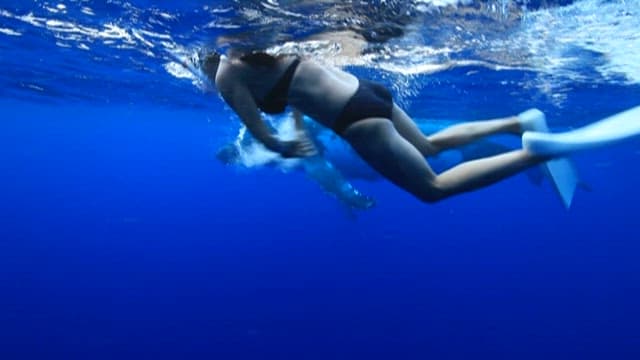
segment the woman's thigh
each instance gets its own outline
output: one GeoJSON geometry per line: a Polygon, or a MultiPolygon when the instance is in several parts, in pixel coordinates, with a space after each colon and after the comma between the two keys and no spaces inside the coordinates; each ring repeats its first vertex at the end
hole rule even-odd
{"type": "Polygon", "coordinates": [[[403,137],[421,152],[421,154],[425,157],[436,155],[439,151],[433,143],[429,141],[428,137],[422,132],[412,118],[407,115],[405,111],[396,104],[394,104],[392,114],[392,121],[394,126],[401,136],[403,137]]]}
{"type": "Polygon", "coordinates": [[[389,119],[379,118],[370,118],[356,122],[346,129],[343,136],[361,157],[383,176],[397,185],[420,198],[430,198],[436,190],[434,183],[436,176],[427,163],[423,155],[415,146],[399,133],[395,126],[389,119]]]}

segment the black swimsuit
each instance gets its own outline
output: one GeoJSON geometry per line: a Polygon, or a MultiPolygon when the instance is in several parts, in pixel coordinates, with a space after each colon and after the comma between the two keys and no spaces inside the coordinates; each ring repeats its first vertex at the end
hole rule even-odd
{"type": "MultiPolygon", "coordinates": [[[[338,135],[342,135],[347,128],[354,123],[360,120],[373,117],[391,119],[392,115],[393,101],[391,93],[383,85],[363,79],[359,79],[359,84],[357,89],[353,96],[351,97],[334,123],[332,128],[338,135]]],[[[257,106],[264,112],[268,114],[279,114],[284,112],[288,103],[288,92],[296,70],[301,61],[300,59],[295,59],[287,68],[282,76],[268,93],[260,100],[256,99],[257,106]]]]}
{"type": "Polygon", "coordinates": [[[262,100],[256,100],[257,106],[264,112],[268,114],[279,114],[284,112],[288,103],[288,94],[290,85],[293,79],[294,74],[297,68],[300,63],[300,59],[295,59],[287,68],[282,76],[262,100]]]}
{"type": "Polygon", "coordinates": [[[381,118],[392,119],[393,100],[390,91],[382,85],[377,83],[362,79],[359,79],[359,84],[358,88],[354,94],[349,100],[338,117],[331,128],[339,135],[343,135],[344,131],[355,122],[368,118],[381,118]]]}

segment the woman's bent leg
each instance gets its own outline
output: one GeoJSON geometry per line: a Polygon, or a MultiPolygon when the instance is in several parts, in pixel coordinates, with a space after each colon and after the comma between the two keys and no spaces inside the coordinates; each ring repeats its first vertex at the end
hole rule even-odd
{"type": "Polygon", "coordinates": [[[430,135],[423,134],[413,120],[400,108],[396,105],[394,105],[392,122],[400,134],[413,145],[426,157],[435,155],[441,151],[465,145],[487,136],[502,133],[520,134],[522,131],[518,117],[511,117],[500,119],[476,121],[457,124],[430,135]]]}
{"type": "Polygon", "coordinates": [[[387,119],[377,118],[372,118],[359,121],[347,128],[343,135],[346,139],[365,161],[384,176],[391,181],[420,199],[427,202],[435,202],[450,196],[484,187],[516,174],[525,169],[550,159],[534,155],[524,150],[518,150],[495,156],[463,163],[441,174],[437,175],[432,171],[421,152],[398,132],[392,122],[387,119]]]}

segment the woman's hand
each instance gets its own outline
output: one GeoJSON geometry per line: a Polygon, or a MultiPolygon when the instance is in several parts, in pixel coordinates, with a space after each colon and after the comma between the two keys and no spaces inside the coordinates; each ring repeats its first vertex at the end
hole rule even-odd
{"type": "Polygon", "coordinates": [[[308,157],[313,156],[317,154],[317,149],[313,143],[303,131],[297,131],[298,137],[296,140],[284,141],[279,141],[277,152],[284,158],[308,157]]]}

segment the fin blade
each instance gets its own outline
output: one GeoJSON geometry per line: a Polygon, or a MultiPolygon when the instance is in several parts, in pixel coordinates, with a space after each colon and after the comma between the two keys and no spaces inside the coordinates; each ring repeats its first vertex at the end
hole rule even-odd
{"type": "Polygon", "coordinates": [[[567,158],[560,158],[549,161],[543,165],[545,167],[557,193],[566,209],[570,208],[575,191],[576,188],[579,183],[578,175],[575,167],[571,161],[567,158]]]}

